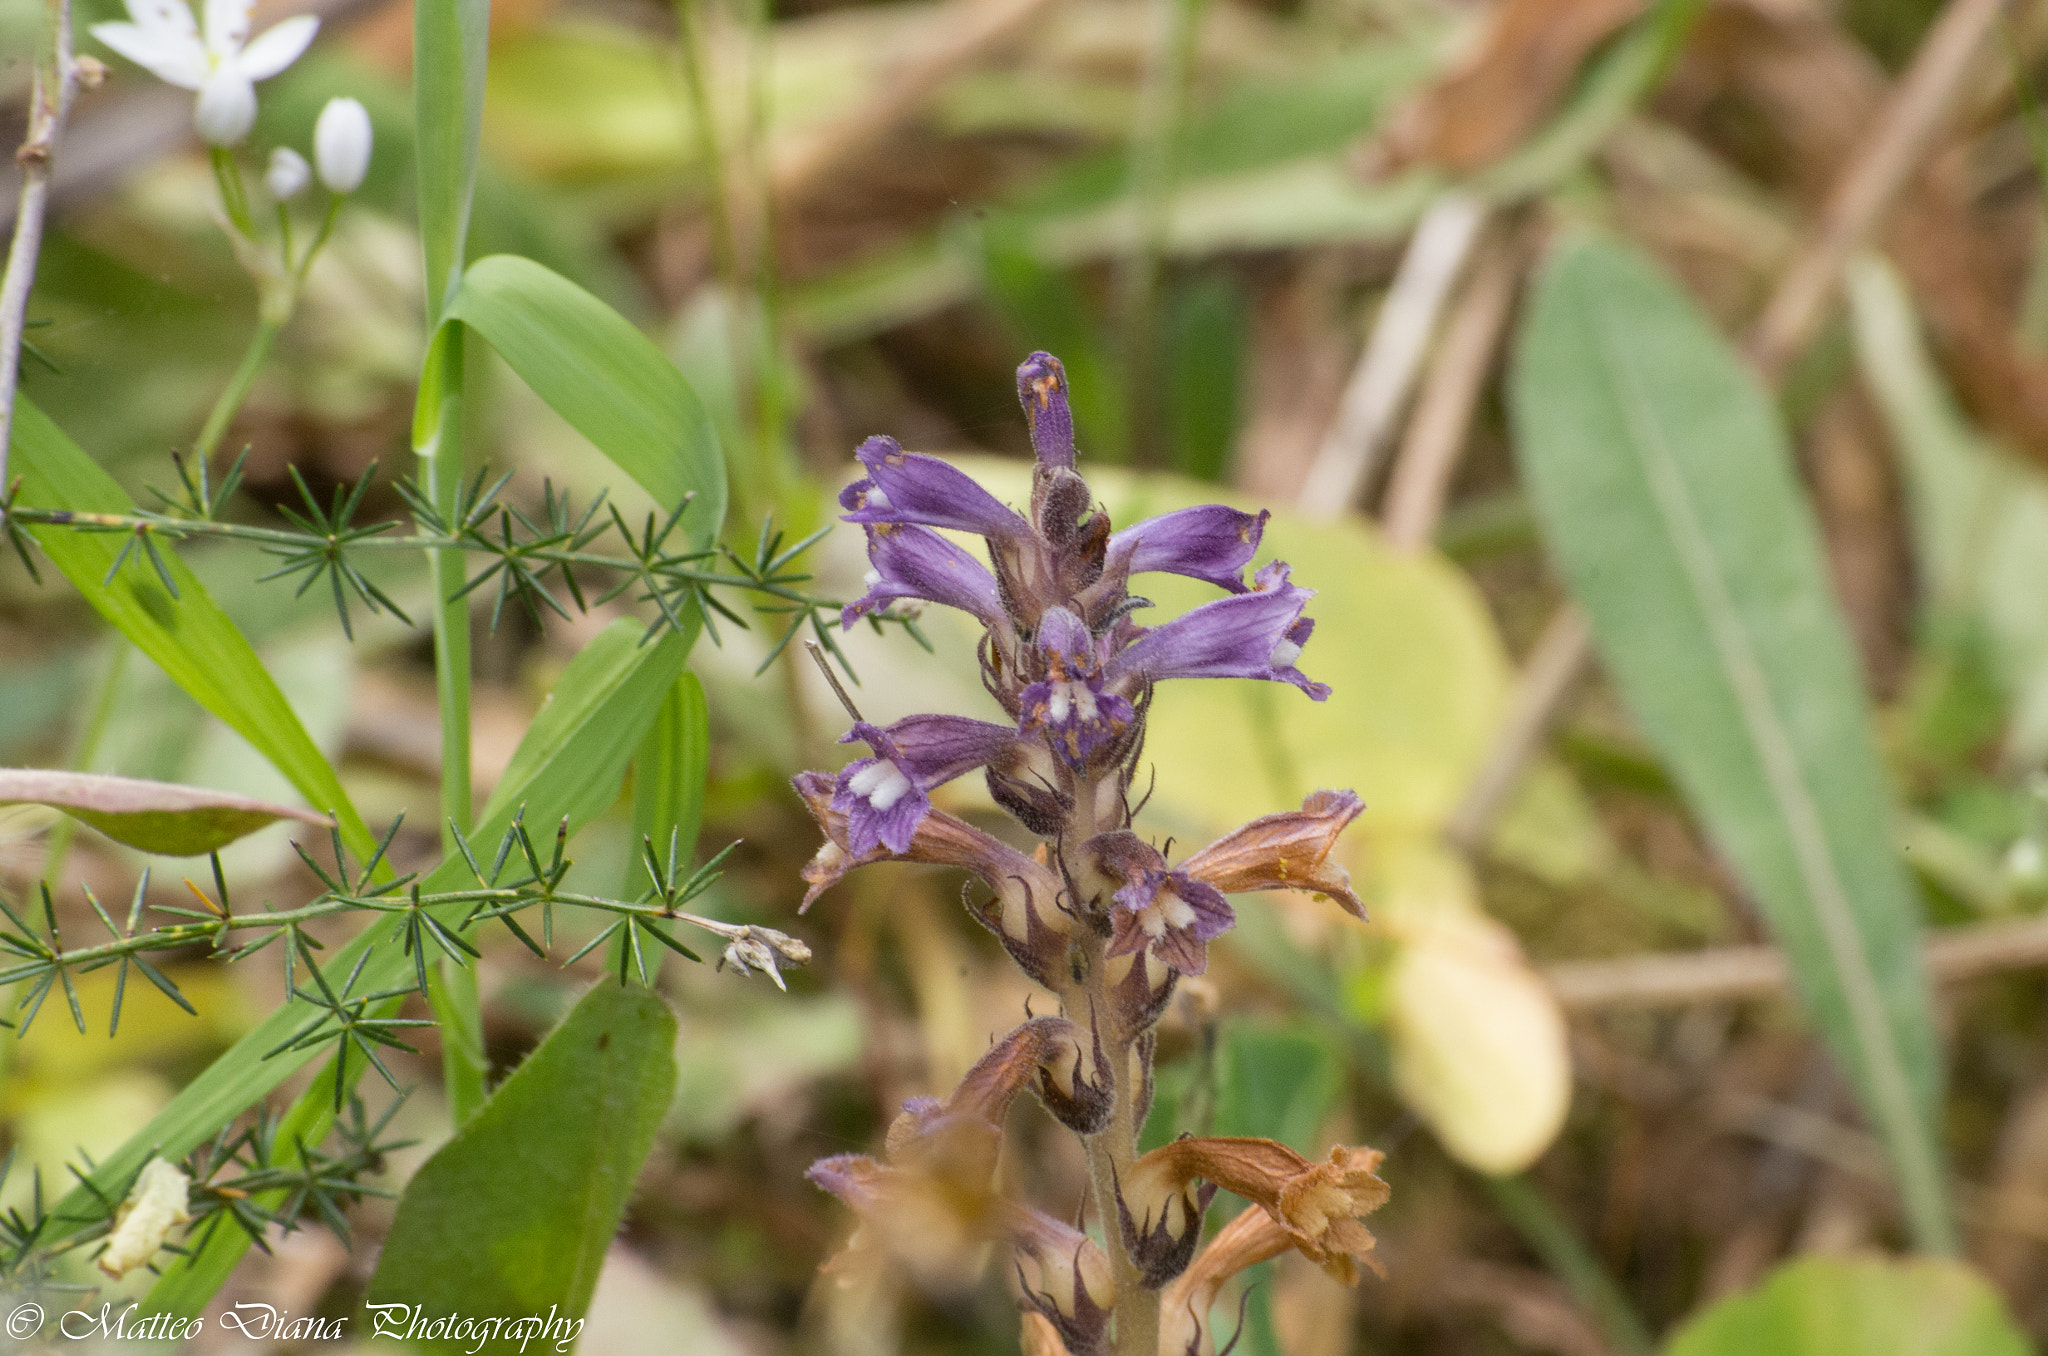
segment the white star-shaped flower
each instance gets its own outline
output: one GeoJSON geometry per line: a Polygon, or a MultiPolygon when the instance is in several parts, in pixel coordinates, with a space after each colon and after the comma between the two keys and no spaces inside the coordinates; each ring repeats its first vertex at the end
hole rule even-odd
{"type": "Polygon", "coordinates": [[[194,124],[210,146],[235,146],[248,134],[256,114],[255,82],[281,73],[307,49],[320,24],[315,16],[299,16],[282,21],[250,41],[249,32],[254,0],[206,0],[203,35],[186,0],[125,0],[131,21],[95,24],[90,31],[103,44],[176,87],[198,91],[194,124]]]}

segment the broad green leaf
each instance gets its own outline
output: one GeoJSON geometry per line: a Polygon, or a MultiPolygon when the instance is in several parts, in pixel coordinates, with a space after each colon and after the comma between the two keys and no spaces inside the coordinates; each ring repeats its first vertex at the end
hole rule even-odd
{"type": "Polygon", "coordinates": [[[488,52],[490,0],[443,0],[414,7],[414,89],[419,218],[430,317],[439,317],[461,273],[477,167],[488,52]]]}
{"type": "Polygon", "coordinates": [[[1624,245],[1581,239],[1560,249],[1543,269],[1518,338],[1511,393],[1518,457],[1549,546],[1591,622],[1605,665],[1688,801],[1760,904],[1791,963],[1805,1007],[1851,1077],[1888,1148],[1916,1239],[1932,1251],[1955,1245],[1936,1122],[1943,1076],[1918,949],[1918,900],[1891,838],[1892,813],[1853,650],[1835,603],[1774,406],[1736,355],[1676,287],[1624,245]]]}
{"type": "Polygon", "coordinates": [[[501,255],[480,260],[468,269],[445,314],[481,335],[539,396],[662,504],[672,506],[695,494],[680,526],[692,549],[705,550],[715,542],[727,508],[726,478],[715,429],[693,390],[660,349],[609,306],[574,284],[531,260],[501,255]]]}
{"type": "Polygon", "coordinates": [[[1877,1256],[1805,1258],[1780,1267],[1757,1288],[1722,1301],[1685,1325],[1664,1348],[1664,1356],[2024,1356],[2033,1349],[2007,1313],[1995,1289],[1978,1273],[1959,1262],[1926,1258],[1900,1260],[1877,1256]]]}
{"type": "MultiPolygon", "coordinates": [[[[565,670],[543,711],[529,730],[471,838],[485,862],[520,809],[541,852],[564,817],[572,834],[614,800],[630,757],[680,673],[694,635],[668,634],[657,642],[639,646],[640,624],[622,619],[589,644],[565,670]]],[[[93,1180],[104,1192],[125,1183],[153,1151],[174,1159],[200,1143],[315,1057],[315,1052],[290,1052],[263,1058],[307,1019],[302,1005],[279,1008],[183,1090],[175,1100],[94,1173],[93,1180]]],[[[356,985],[359,993],[405,984],[413,966],[399,945],[404,919],[387,914],[337,950],[325,968],[338,986],[365,951],[374,948],[356,985]]],[[[244,1245],[239,1230],[221,1230],[193,1264],[168,1267],[150,1302],[194,1313],[210,1298],[244,1245]]],[[[310,1145],[325,1135],[333,1090],[323,1077],[287,1120],[310,1145]]],[[[473,880],[460,856],[444,861],[420,883],[423,893],[462,888],[473,880]]],[[[82,1186],[64,1199],[61,1214],[92,1219],[93,1199],[82,1186]]],[[[451,905],[440,913],[444,922],[460,922],[460,908],[451,905]]]]}
{"type": "Polygon", "coordinates": [[[1925,347],[1909,296],[1888,262],[1867,255],[1851,264],[1847,287],[1857,351],[1865,382],[1884,418],[1904,468],[1918,563],[1927,576],[1928,602],[1936,611],[1971,616],[1981,623],[1989,641],[1991,665],[2012,706],[2010,753],[2015,764],[2032,765],[2048,754],[2048,611],[2043,582],[2048,579],[2048,477],[1976,432],[1963,417],[1925,347]]]}
{"type": "Polygon", "coordinates": [[[57,808],[119,842],[143,851],[172,856],[201,855],[287,817],[323,827],[333,822],[323,815],[205,788],[101,774],[37,769],[0,768],[0,805],[31,803],[57,808]]]}
{"type": "MultiPolygon", "coordinates": [[[[676,1022],[663,1000],[650,990],[605,979],[588,992],[565,1019],[494,1092],[481,1111],[419,1169],[402,1197],[368,1294],[366,1323],[403,1331],[415,1317],[554,1315],[579,1321],[590,1303],[605,1256],[673,1091],[676,1022]],[[403,1320],[392,1310],[378,1310],[381,1305],[407,1305],[403,1320]]],[[[516,1338],[449,1344],[467,1352],[520,1350],[516,1338]]]]}
{"type": "MultiPolygon", "coordinates": [[[[31,529],[45,552],[96,611],[154,661],[190,695],[265,755],[313,806],[336,813],[346,845],[366,855],[375,843],[337,778],[255,652],[190,571],[167,549],[159,554],[180,595],[174,599],[138,551],[109,582],[108,576],[121,548],[121,537],[52,525],[31,529]]],[[[10,472],[21,478],[21,503],[41,508],[117,514],[134,511],[133,501],[25,397],[17,397],[10,472]]]]}

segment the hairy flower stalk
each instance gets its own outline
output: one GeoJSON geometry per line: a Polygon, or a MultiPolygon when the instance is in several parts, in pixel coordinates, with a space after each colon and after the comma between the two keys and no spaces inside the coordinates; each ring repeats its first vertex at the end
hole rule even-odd
{"type": "MultiPolygon", "coordinates": [[[[1257,819],[1175,863],[1133,826],[1132,794],[1155,684],[1179,678],[1245,678],[1289,684],[1318,702],[1330,692],[1296,668],[1314,626],[1302,613],[1311,596],[1277,560],[1252,572],[1267,516],[1209,504],[1114,529],[1078,472],[1064,370],[1050,354],[1035,353],[1019,368],[1018,387],[1037,458],[1027,513],[1002,503],[956,467],[875,436],[856,451],[865,474],[840,495],[846,521],[864,528],[871,566],[868,591],[844,610],[846,626],[910,599],[958,608],[982,623],[981,672],[998,719],[922,713],[881,727],[858,718],[846,738],[869,750],[838,773],[804,772],[795,783],[827,839],[807,869],[805,906],[857,866],[894,859],[966,868],[986,887],[968,906],[1028,975],[1059,995],[1064,1015],[1026,1022],[991,1050],[947,1100],[911,1102],[890,1132],[885,1162],[851,1154],[819,1162],[811,1175],[862,1213],[856,1253],[880,1247],[918,1273],[960,1264],[987,1241],[1012,1245],[1029,1340],[1080,1355],[1153,1356],[1160,1348],[1161,1290],[1188,1269],[1199,1245],[1203,1210],[1219,1185],[1259,1204],[1280,1238],[1347,1280],[1372,1246],[1360,1219],[1385,1200],[1374,1151],[1339,1148],[1320,1166],[1271,1141],[1188,1140],[1140,1159],[1134,1150],[1150,1102],[1152,1031],[1180,976],[1205,972],[1208,944],[1235,924],[1227,893],[1287,888],[1327,895],[1361,918],[1364,910],[1330,851],[1363,805],[1352,791],[1317,791],[1298,809],[1257,819]],[[1027,1086],[1087,1144],[1099,1241],[997,1194],[993,1177],[1007,1106],[1027,1086]],[[931,804],[934,788],[978,770],[1001,807],[1044,842],[1027,854],[931,804]],[[1151,604],[1130,592],[1134,574],[1174,573],[1216,585],[1222,596],[1155,625],[1139,620],[1151,604]],[[942,530],[980,536],[987,561],[953,543],[942,530]]],[[[1201,1319],[1182,1312],[1172,1322],[1180,1350],[1201,1337],[1201,1319]]]]}

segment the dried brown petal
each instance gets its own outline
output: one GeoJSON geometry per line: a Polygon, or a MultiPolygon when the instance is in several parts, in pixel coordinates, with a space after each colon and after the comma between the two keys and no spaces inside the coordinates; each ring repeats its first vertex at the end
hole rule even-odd
{"type": "Polygon", "coordinates": [[[1295,1247],[1346,1285],[1355,1282],[1360,1261],[1377,1272],[1381,1269],[1371,1254],[1376,1242],[1361,1220],[1386,1202],[1391,1190],[1373,1171],[1384,1158],[1378,1150],[1335,1146],[1325,1163],[1313,1163],[1276,1140],[1244,1137],[1187,1137],[1144,1155],[1132,1168],[1126,1190],[1135,1202],[1168,1201],[1199,1177],[1260,1205],[1288,1232],[1295,1247]]]}
{"type": "Polygon", "coordinates": [[[1321,790],[1307,796],[1300,811],[1263,816],[1218,839],[1181,862],[1178,869],[1227,893],[1277,889],[1303,890],[1331,896],[1356,917],[1365,917],[1364,905],[1351,888],[1347,871],[1328,860],[1337,837],[1364,808],[1359,796],[1348,790],[1321,790]]]}

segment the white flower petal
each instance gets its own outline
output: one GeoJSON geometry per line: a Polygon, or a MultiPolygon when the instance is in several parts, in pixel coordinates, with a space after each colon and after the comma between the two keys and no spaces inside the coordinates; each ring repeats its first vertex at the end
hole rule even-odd
{"type": "Polygon", "coordinates": [[[203,140],[212,147],[232,147],[245,139],[253,125],[257,109],[257,98],[252,83],[231,65],[216,71],[201,85],[194,116],[195,125],[203,140]]]}
{"type": "Polygon", "coordinates": [[[168,30],[154,29],[131,23],[110,22],[94,25],[90,32],[104,45],[168,83],[181,88],[197,89],[208,73],[208,62],[195,34],[184,42],[166,40],[172,37],[168,30]]]}
{"type": "Polygon", "coordinates": [[[238,62],[241,72],[252,81],[267,79],[283,71],[301,56],[316,35],[320,21],[316,16],[304,15],[282,21],[254,39],[242,52],[238,62]]]}
{"type": "Polygon", "coordinates": [[[280,146],[274,149],[268,163],[265,176],[266,187],[273,198],[280,202],[289,200],[305,189],[311,180],[311,169],[304,157],[293,148],[280,146]]]}
{"type": "Polygon", "coordinates": [[[320,180],[331,192],[344,195],[353,192],[364,179],[371,156],[373,136],[371,124],[364,106],[353,98],[340,97],[328,100],[317,119],[314,134],[314,160],[320,180]]]}
{"type": "Polygon", "coordinates": [[[204,38],[206,50],[219,61],[232,60],[240,51],[248,37],[254,0],[205,0],[204,38]]]}
{"type": "Polygon", "coordinates": [[[188,39],[194,46],[199,44],[199,29],[187,0],[126,0],[127,11],[137,26],[154,35],[166,35],[188,39]]]}

